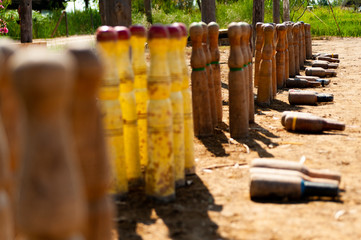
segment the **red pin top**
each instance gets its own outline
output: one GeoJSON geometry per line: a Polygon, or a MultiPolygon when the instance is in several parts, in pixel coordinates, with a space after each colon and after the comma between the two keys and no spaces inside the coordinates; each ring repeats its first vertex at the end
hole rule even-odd
{"type": "Polygon", "coordinates": [[[131,33],[133,36],[144,37],[146,36],[146,30],[144,26],[140,25],[131,25],[129,29],[131,33]]]}
{"type": "Polygon", "coordinates": [[[99,26],[96,32],[96,38],[98,42],[107,41],[116,41],[117,39],[117,35],[113,27],[109,26],[99,26]]]}
{"type": "Polygon", "coordinates": [[[121,26],[118,26],[114,27],[114,29],[117,35],[117,40],[129,40],[131,35],[130,31],[127,27],[121,26]]]}
{"type": "Polygon", "coordinates": [[[151,40],[157,38],[169,38],[169,33],[167,29],[164,25],[160,24],[155,24],[151,26],[148,32],[148,39],[151,40]]]}
{"type": "Polygon", "coordinates": [[[183,23],[173,23],[172,25],[179,27],[181,31],[182,37],[187,37],[188,35],[188,33],[186,25],[183,23]]]}
{"type": "Polygon", "coordinates": [[[169,33],[170,38],[180,39],[182,35],[181,30],[178,26],[174,25],[169,25],[168,24],[167,29],[169,33]]]}

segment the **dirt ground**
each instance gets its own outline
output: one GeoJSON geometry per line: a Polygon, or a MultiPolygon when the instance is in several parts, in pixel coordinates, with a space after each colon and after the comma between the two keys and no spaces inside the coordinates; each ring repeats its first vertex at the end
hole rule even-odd
{"type": "Polygon", "coordinates": [[[326,88],[318,88],[317,92],[334,93],[334,102],[315,106],[289,106],[287,98],[287,89],[280,91],[270,108],[256,108],[255,123],[250,125],[250,134],[248,138],[234,140],[230,138],[228,127],[228,99],[227,80],[228,70],[227,61],[229,52],[227,47],[221,47],[222,90],[224,103],[223,110],[223,125],[217,129],[214,137],[195,139],[196,175],[188,178],[186,187],[178,189],[176,202],[165,205],[158,205],[147,202],[141,192],[131,193],[128,199],[118,203],[117,227],[119,239],[140,240],[156,240],[171,239],[175,240],[268,239],[361,239],[361,129],[361,97],[361,61],[361,38],[332,38],[324,40],[313,40],[313,52],[331,52],[340,54],[340,64],[337,77],[331,78],[332,82],[326,88]],[[342,175],[341,187],[344,191],[340,193],[340,199],[315,199],[292,202],[281,202],[263,203],[251,201],[249,194],[249,163],[256,157],[267,157],[297,161],[304,156],[306,166],[314,168],[323,168],[339,171],[342,175]],[[293,110],[312,113],[319,116],[334,119],[346,123],[346,130],[342,132],[329,132],[321,134],[298,134],[285,131],[280,122],[281,113],[286,110],[293,110]]]}

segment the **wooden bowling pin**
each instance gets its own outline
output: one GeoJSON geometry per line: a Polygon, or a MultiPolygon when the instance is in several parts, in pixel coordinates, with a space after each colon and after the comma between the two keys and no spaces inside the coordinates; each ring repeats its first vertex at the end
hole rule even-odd
{"type": "Polygon", "coordinates": [[[286,47],[286,41],[285,43],[286,35],[286,25],[284,24],[277,24],[276,29],[277,29],[278,41],[277,45],[276,62],[277,70],[276,68],[277,80],[277,88],[282,88],[285,84],[287,78],[286,75],[286,51],[285,53],[286,47]]]}
{"type": "MultiPolygon", "coordinates": [[[[0,239],[9,240],[14,240],[14,218],[13,214],[14,196],[9,194],[13,194],[14,190],[13,179],[13,175],[10,168],[10,157],[7,138],[3,125],[2,120],[0,115],[0,239]]],[[[4,59],[1,52],[0,57],[2,63],[1,66],[4,66],[4,59]]]]}
{"type": "Polygon", "coordinates": [[[110,164],[106,150],[106,144],[100,111],[96,100],[101,82],[102,74],[102,67],[100,61],[93,51],[89,48],[83,47],[72,47],[67,51],[75,60],[75,79],[72,97],[71,112],[71,123],[75,149],[80,166],[83,178],[87,203],[88,213],[86,228],[84,235],[86,239],[92,240],[111,239],[112,222],[114,207],[110,204],[110,200],[107,195],[111,182],[110,175],[110,164]],[[99,211],[103,213],[100,216],[99,211]]]}
{"type": "Polygon", "coordinates": [[[14,231],[14,221],[13,212],[12,210],[11,201],[8,194],[4,189],[0,189],[0,239],[9,240],[13,240],[15,236],[14,231]]]}
{"type": "Polygon", "coordinates": [[[316,60],[312,62],[312,67],[320,67],[326,69],[337,69],[338,67],[338,63],[330,63],[327,61],[320,60],[316,60]]]}
{"type": "MultiPolygon", "coordinates": [[[[285,27],[285,35],[284,39],[285,43],[285,79],[289,78],[289,49],[288,37],[287,32],[288,32],[286,23],[283,23],[285,27]]],[[[285,81],[284,82],[285,84],[285,81]]]]}
{"type": "Polygon", "coordinates": [[[250,118],[250,101],[251,101],[249,92],[250,90],[250,86],[249,88],[250,80],[249,81],[250,74],[251,70],[252,72],[251,66],[249,63],[249,55],[248,47],[249,43],[248,32],[248,24],[244,22],[240,22],[238,23],[241,29],[241,34],[240,45],[241,53],[243,57],[243,67],[245,82],[245,89],[247,98],[246,99],[246,103],[248,110],[249,114],[248,119],[250,118]]]}
{"type": "Polygon", "coordinates": [[[317,59],[315,60],[323,60],[325,61],[339,63],[340,61],[340,60],[336,58],[333,58],[325,56],[319,56],[315,58],[317,59]]]}
{"type": "Polygon", "coordinates": [[[289,131],[301,132],[318,133],[325,131],[336,130],[343,131],[345,128],[345,124],[332,120],[324,119],[316,116],[308,115],[290,115],[285,118],[285,129],[289,131]]]}
{"type": "Polygon", "coordinates": [[[124,152],[128,182],[130,188],[138,188],[142,183],[143,179],[140,168],[139,149],[136,103],[134,91],[134,74],[129,56],[130,42],[130,33],[129,29],[123,26],[118,26],[114,28],[117,34],[116,48],[114,49],[116,56],[116,66],[118,74],[120,94],[119,98],[121,105],[123,121],[124,141],[124,152]]]}
{"type": "Polygon", "coordinates": [[[128,184],[125,159],[124,154],[123,120],[119,99],[119,78],[118,78],[114,51],[116,47],[117,35],[113,27],[102,26],[97,29],[96,37],[97,39],[97,51],[102,62],[104,70],[99,93],[99,102],[101,110],[102,122],[104,127],[109,157],[112,169],[112,182],[110,192],[119,198],[123,198],[128,193],[128,184]]]}
{"type": "Polygon", "coordinates": [[[299,36],[300,27],[298,23],[295,23],[293,26],[292,30],[293,32],[293,44],[294,48],[295,66],[295,74],[299,74],[300,72],[300,56],[299,45],[300,41],[299,36]]]}
{"type": "Polygon", "coordinates": [[[339,59],[339,54],[337,53],[316,53],[318,54],[313,54],[312,57],[312,59],[317,59],[315,58],[321,56],[334,58],[339,59]]]}
{"type": "MultiPolygon", "coordinates": [[[[257,158],[253,160],[251,164],[251,168],[257,167],[276,169],[281,169],[288,170],[297,171],[312,178],[317,178],[328,179],[336,181],[339,183],[341,181],[341,177],[340,173],[327,170],[312,169],[299,162],[296,162],[271,158],[257,158]]],[[[305,114],[312,115],[308,113],[296,112],[289,112],[286,114],[291,115],[296,114],[294,113],[305,115],[305,114]]]]}
{"type": "MultiPolygon", "coordinates": [[[[23,129],[23,112],[19,102],[19,98],[15,89],[9,73],[9,59],[16,50],[14,43],[10,40],[6,39],[0,39],[0,61],[1,65],[0,74],[0,135],[0,152],[3,163],[0,163],[0,174],[2,179],[0,182],[4,182],[3,188],[6,192],[3,197],[5,207],[6,202],[10,201],[11,213],[12,217],[14,215],[15,197],[17,187],[19,170],[21,163],[20,163],[23,146],[23,139],[22,135],[23,129]]],[[[4,222],[4,239],[9,236],[10,232],[6,229],[11,225],[13,225],[12,220],[6,224],[4,222]]],[[[4,214],[6,215],[8,206],[6,206],[4,214]]],[[[11,234],[13,235],[13,229],[11,229],[11,234]]]]}
{"type": "Polygon", "coordinates": [[[325,79],[315,76],[308,76],[296,75],[295,78],[298,79],[304,79],[309,81],[320,82],[323,87],[329,85],[330,81],[329,79],[325,79]]]}
{"type": "Polygon", "coordinates": [[[253,66],[252,62],[253,58],[251,47],[251,41],[252,35],[251,37],[252,31],[252,27],[250,24],[246,24],[246,26],[247,26],[245,35],[246,35],[247,46],[246,47],[248,54],[248,60],[249,72],[248,70],[249,76],[248,78],[249,82],[249,106],[248,104],[249,110],[249,121],[250,123],[254,123],[254,115],[255,113],[254,104],[253,79],[253,66]]]}
{"type": "Polygon", "coordinates": [[[282,114],[281,118],[281,122],[282,126],[285,126],[285,120],[287,116],[291,116],[306,115],[313,115],[310,113],[300,112],[288,111],[284,111],[282,114]]]}
{"type": "Polygon", "coordinates": [[[174,158],[175,180],[176,187],[180,187],[185,185],[185,177],[184,166],[185,162],[184,135],[184,118],[183,97],[181,92],[183,77],[183,72],[181,62],[181,58],[179,49],[182,44],[181,37],[182,35],[181,30],[178,26],[174,25],[168,25],[167,28],[170,38],[169,42],[168,59],[169,68],[171,79],[171,90],[170,99],[172,104],[173,120],[173,146],[174,158]]]}
{"type": "Polygon", "coordinates": [[[213,22],[208,24],[209,47],[209,48],[211,55],[211,64],[213,75],[214,80],[215,98],[216,109],[217,115],[218,123],[222,123],[222,117],[223,113],[222,104],[221,80],[220,65],[219,61],[220,59],[220,54],[218,46],[219,26],[217,23],[213,22]]]}
{"type": "Polygon", "coordinates": [[[262,30],[263,23],[259,22],[256,25],[256,32],[255,51],[255,60],[254,79],[254,85],[255,87],[258,86],[259,76],[259,68],[262,57],[262,49],[264,41],[263,32],[263,28],[262,30]]]}
{"type": "Polygon", "coordinates": [[[306,49],[306,59],[312,59],[312,46],[311,29],[311,25],[307,23],[306,22],[304,26],[305,28],[305,33],[306,49]]]}
{"type": "Polygon", "coordinates": [[[63,55],[49,53],[45,49],[31,48],[16,52],[11,62],[12,78],[26,111],[25,144],[20,176],[20,183],[18,191],[16,220],[18,229],[27,239],[32,240],[46,239],[50,240],[69,239],[78,239],[85,225],[86,205],[83,182],[78,160],[74,150],[68,122],[68,107],[73,79],[71,66],[75,66],[73,60],[63,55]]]}
{"type": "Polygon", "coordinates": [[[324,69],[320,67],[313,67],[311,68],[309,67],[305,69],[305,72],[306,76],[310,76],[327,77],[333,77],[337,75],[337,72],[333,70],[329,69],[324,69]]]}
{"type": "Polygon", "coordinates": [[[314,196],[333,197],[338,196],[339,190],[338,185],[333,183],[326,183],[314,182],[303,180],[301,176],[284,175],[266,174],[256,173],[251,175],[250,192],[251,199],[255,200],[260,199],[264,200],[271,199],[282,199],[286,198],[295,200],[314,196]]]}
{"type": "Polygon", "coordinates": [[[313,178],[299,171],[290,170],[286,169],[279,169],[263,167],[251,167],[250,170],[250,174],[251,176],[255,174],[263,174],[267,175],[268,174],[272,175],[291,176],[295,176],[299,177],[303,180],[306,181],[322,183],[329,183],[337,185],[339,184],[339,182],[335,180],[324,178],[313,178]]]}
{"type": "Polygon", "coordinates": [[[148,44],[150,51],[150,69],[148,77],[148,88],[149,98],[147,111],[148,113],[148,163],[145,175],[145,192],[147,197],[159,202],[167,203],[175,199],[175,180],[173,140],[173,129],[172,106],[170,98],[171,90],[171,82],[168,61],[169,41],[169,34],[166,28],[162,25],[158,24],[153,24],[148,31],[148,44]]]}
{"type": "Polygon", "coordinates": [[[146,111],[148,98],[149,100],[147,89],[147,67],[145,59],[146,30],[144,26],[140,25],[132,25],[129,29],[131,32],[131,40],[130,40],[132,51],[132,64],[134,75],[134,90],[136,102],[137,119],[138,129],[139,150],[140,164],[144,168],[147,164],[148,155],[147,148],[147,113],[146,111]]]}
{"type": "Polygon", "coordinates": [[[300,91],[290,90],[289,93],[288,99],[290,104],[293,105],[315,105],[319,102],[332,102],[333,100],[333,95],[331,94],[320,94],[316,92],[308,91],[300,91]]]}
{"type": "Polygon", "coordinates": [[[300,69],[303,69],[304,67],[304,62],[303,58],[304,60],[303,52],[304,54],[303,50],[304,38],[302,28],[302,22],[297,22],[297,23],[299,26],[299,46],[298,44],[299,48],[299,61],[300,69]]]}
{"type": "Polygon", "coordinates": [[[274,27],[270,24],[266,24],[263,26],[264,36],[264,44],[262,50],[262,59],[260,63],[260,71],[258,87],[257,99],[257,103],[261,105],[270,105],[272,96],[272,64],[273,46],[272,48],[273,41],[274,27]]]}
{"type": "Polygon", "coordinates": [[[287,31],[288,48],[289,56],[288,62],[289,68],[289,77],[293,77],[296,75],[295,62],[294,48],[293,39],[292,28],[292,23],[290,22],[288,22],[286,23],[287,31]]]}
{"type": "Polygon", "coordinates": [[[208,89],[208,83],[206,71],[206,58],[202,46],[202,41],[203,29],[200,23],[192,23],[189,28],[192,45],[191,63],[192,71],[191,75],[192,87],[193,118],[194,130],[195,136],[200,137],[209,136],[213,135],[213,124],[212,120],[210,99],[208,89]]]}
{"type": "Polygon", "coordinates": [[[191,92],[189,88],[189,82],[188,67],[186,61],[185,46],[186,48],[188,35],[187,31],[187,27],[182,23],[176,23],[172,24],[179,27],[181,31],[182,36],[181,37],[181,44],[179,45],[180,63],[182,67],[183,78],[182,82],[181,91],[183,97],[184,125],[184,136],[185,140],[184,144],[185,156],[185,160],[184,167],[186,175],[190,175],[195,174],[194,146],[193,142],[194,136],[193,124],[192,107],[192,99],[191,92]]]}
{"type": "Polygon", "coordinates": [[[207,25],[203,22],[201,22],[202,28],[203,29],[202,36],[202,44],[203,50],[205,54],[206,60],[206,68],[208,84],[208,90],[209,94],[211,111],[212,121],[213,127],[216,127],[218,123],[217,112],[216,103],[215,90],[213,77],[213,73],[211,65],[211,59],[212,59],[210,51],[208,45],[208,29],[207,25]]]}
{"type": "Polygon", "coordinates": [[[230,53],[228,61],[229,70],[229,118],[230,134],[232,138],[239,138],[248,136],[249,118],[249,112],[247,102],[249,96],[247,95],[248,91],[246,81],[247,81],[245,72],[243,68],[244,62],[244,57],[241,51],[241,39],[242,31],[241,26],[237,23],[234,22],[228,25],[228,35],[230,43],[230,53]]]}
{"type": "Polygon", "coordinates": [[[321,86],[321,82],[315,81],[310,81],[305,79],[295,78],[288,78],[286,81],[286,87],[289,88],[309,88],[321,86]]]}
{"type": "MultiPolygon", "coordinates": [[[[21,106],[19,103],[19,98],[14,88],[13,83],[9,75],[9,59],[13,54],[16,50],[14,43],[10,40],[6,39],[1,39],[0,44],[1,63],[2,67],[0,75],[0,112],[8,146],[9,156],[9,164],[12,181],[11,185],[13,185],[12,190],[14,190],[15,185],[20,166],[21,165],[20,161],[23,147],[22,145],[23,119],[21,106]]],[[[13,195],[13,192],[8,194],[13,195]]],[[[11,198],[13,196],[8,196],[11,198]]]]}
{"type": "Polygon", "coordinates": [[[274,34],[273,35],[273,46],[272,65],[272,95],[271,100],[272,100],[276,97],[277,91],[277,72],[276,55],[276,50],[278,39],[278,35],[276,29],[276,24],[272,23],[273,27],[274,34]]]}
{"type": "Polygon", "coordinates": [[[302,54],[303,60],[302,62],[303,66],[302,66],[304,69],[304,63],[306,60],[306,44],[305,29],[304,24],[306,24],[302,21],[300,22],[301,24],[302,40],[302,54]]]}

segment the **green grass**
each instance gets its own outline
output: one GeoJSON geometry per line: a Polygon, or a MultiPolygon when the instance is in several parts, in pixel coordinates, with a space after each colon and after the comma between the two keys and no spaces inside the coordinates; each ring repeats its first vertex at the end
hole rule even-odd
{"type": "MultiPolygon", "coordinates": [[[[361,14],[351,10],[334,7],[334,12],[342,33],[339,33],[336,23],[328,6],[314,6],[313,14],[307,10],[299,20],[311,24],[312,36],[330,36],[361,37],[361,14]],[[316,14],[324,23],[317,19],[316,14]]],[[[229,23],[243,21],[251,23],[252,19],[252,14],[253,2],[249,0],[241,0],[228,4],[217,4],[217,21],[221,28],[227,28],[229,23]]],[[[88,10],[86,11],[77,11],[68,14],[69,35],[94,34],[97,27],[101,25],[100,16],[98,10],[88,10]],[[92,25],[91,16],[94,20],[92,25]]],[[[152,9],[153,23],[169,24],[175,22],[182,22],[189,26],[193,22],[197,22],[201,21],[201,12],[196,8],[188,11],[175,9],[168,13],[158,6],[152,9]]],[[[50,38],[50,37],[61,14],[60,9],[48,15],[43,15],[33,10],[33,38],[50,38]]],[[[17,11],[11,10],[4,12],[0,18],[6,18],[9,31],[8,36],[14,39],[20,39],[20,27],[16,20],[19,20],[17,11]]],[[[142,24],[149,27],[145,15],[140,11],[133,9],[132,16],[132,20],[133,24],[142,24]]],[[[272,6],[271,1],[267,0],[265,3],[265,22],[272,22],[272,6]]],[[[64,18],[56,32],[55,37],[66,35],[64,18]]],[[[302,13],[303,7],[296,12],[291,13],[294,22],[302,13]]]]}
{"type": "MultiPolygon", "coordinates": [[[[311,24],[311,32],[313,36],[331,36],[354,37],[361,37],[361,13],[356,12],[352,10],[344,9],[339,8],[341,7],[333,7],[333,11],[335,15],[337,21],[340,28],[341,33],[339,33],[337,26],[332,14],[330,8],[325,6],[326,7],[318,7],[313,10],[314,15],[308,11],[298,20],[303,21],[311,24]],[[318,17],[325,23],[323,23],[316,17],[318,17]]],[[[301,16],[301,11],[299,14],[295,16],[301,16]]]]}

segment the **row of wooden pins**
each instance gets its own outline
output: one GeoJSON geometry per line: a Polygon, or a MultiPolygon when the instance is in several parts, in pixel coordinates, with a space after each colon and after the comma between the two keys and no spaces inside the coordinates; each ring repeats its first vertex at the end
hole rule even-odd
{"type": "Polygon", "coordinates": [[[175,199],[175,187],[185,186],[185,174],[194,174],[195,170],[194,162],[192,105],[187,66],[185,60],[185,50],[187,38],[187,28],[181,22],[166,26],[156,24],[151,26],[148,32],[148,45],[150,52],[150,66],[148,71],[145,61],[144,48],[146,40],[146,30],[142,26],[120,27],[101,26],[97,32],[97,46],[99,54],[106,67],[106,71],[99,96],[103,111],[112,160],[115,164],[116,174],[114,193],[118,196],[124,196],[132,185],[139,186],[145,179],[145,192],[147,196],[161,202],[168,202],[175,199]],[[141,172],[140,165],[145,166],[145,178],[141,172]],[[143,160],[139,161],[138,154],[138,141],[141,156],[143,160]],[[133,65],[129,56],[130,46],[132,50],[133,65]],[[137,120],[139,128],[137,132],[137,120]]]}
{"type": "Polygon", "coordinates": [[[111,183],[110,164],[107,154],[101,119],[101,114],[96,102],[96,94],[100,83],[102,71],[100,62],[94,53],[89,48],[75,47],[62,54],[55,54],[43,48],[14,49],[11,41],[0,42],[0,61],[2,62],[0,96],[1,121],[0,128],[0,156],[0,240],[13,240],[16,236],[31,240],[50,239],[111,239],[112,235],[114,208],[107,194],[111,183]]]}
{"type": "Polygon", "coordinates": [[[218,43],[219,27],[217,23],[213,22],[206,24],[202,22],[198,23],[192,23],[189,28],[192,45],[191,63],[192,71],[191,75],[192,89],[193,114],[194,124],[194,134],[198,137],[212,136],[215,128],[222,122],[222,101],[221,86],[220,63],[219,64],[220,55],[218,47],[218,43]]]}
{"type": "Polygon", "coordinates": [[[301,72],[299,70],[304,68],[304,63],[306,59],[312,59],[311,29],[310,24],[306,24],[302,22],[293,23],[291,22],[287,22],[280,24],[272,24],[256,23],[256,30],[255,63],[255,77],[254,84],[258,87],[257,98],[257,103],[261,105],[269,105],[275,97],[277,92],[277,88],[284,88],[287,78],[294,77],[301,72]]]}
{"type": "MultiPolygon", "coordinates": [[[[218,126],[222,121],[222,102],[220,72],[220,67],[219,62],[220,56],[218,46],[219,25],[213,21],[207,25],[202,23],[192,23],[190,27],[190,36],[192,43],[192,50],[191,61],[192,73],[191,77],[192,81],[192,90],[194,122],[195,135],[199,137],[208,136],[212,135],[214,127],[218,126]]],[[[251,28],[249,24],[245,23],[230,23],[228,30],[228,35],[231,47],[228,63],[230,70],[229,79],[230,133],[232,138],[238,138],[247,136],[249,123],[254,121],[254,114],[252,56],[249,41],[251,34],[251,28]]]]}

